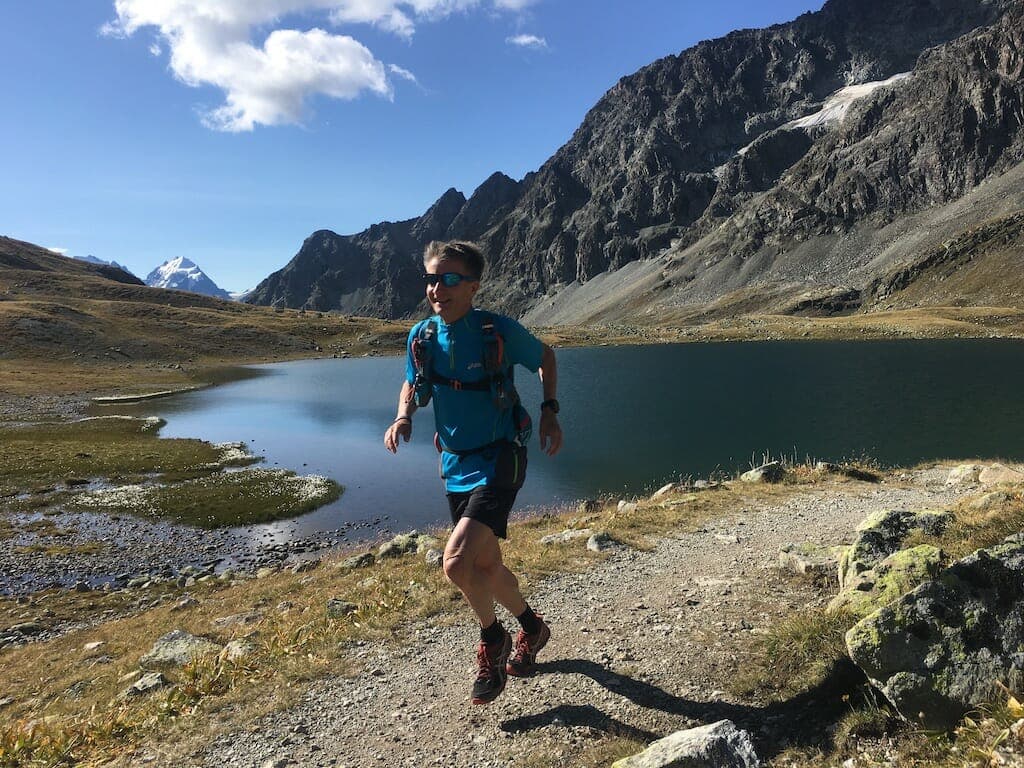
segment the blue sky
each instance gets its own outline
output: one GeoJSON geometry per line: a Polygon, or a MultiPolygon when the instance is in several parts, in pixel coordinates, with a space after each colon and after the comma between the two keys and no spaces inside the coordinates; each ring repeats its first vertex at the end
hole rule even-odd
{"type": "Polygon", "coordinates": [[[142,277],[166,259],[187,255],[228,291],[249,288],[289,261],[309,233],[324,228],[348,235],[375,222],[417,217],[451,185],[468,194],[497,169],[517,179],[537,168],[569,138],[587,111],[618,79],[655,60],[738,28],[767,26],[821,7],[821,0],[757,0],[589,2],[560,0],[120,0],[10,0],[0,3],[0,95],[6,108],[0,124],[0,234],[121,263],[142,277]]]}

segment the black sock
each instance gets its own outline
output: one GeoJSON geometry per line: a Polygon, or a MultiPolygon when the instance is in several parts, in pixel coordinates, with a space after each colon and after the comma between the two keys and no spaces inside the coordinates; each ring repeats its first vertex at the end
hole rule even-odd
{"type": "Polygon", "coordinates": [[[516,617],[518,621],[527,635],[533,635],[540,631],[540,625],[538,617],[528,605],[526,609],[522,614],[516,617]]]}
{"type": "Polygon", "coordinates": [[[493,645],[503,640],[505,634],[505,630],[499,621],[497,619],[489,626],[480,630],[481,641],[488,645],[493,645]]]}

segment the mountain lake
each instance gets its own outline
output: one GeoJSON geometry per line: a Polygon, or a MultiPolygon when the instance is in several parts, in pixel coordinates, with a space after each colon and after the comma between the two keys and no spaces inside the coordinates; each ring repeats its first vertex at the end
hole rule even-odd
{"type": "MultiPolygon", "coordinates": [[[[875,341],[718,343],[558,349],[560,419],[566,439],[562,452],[552,459],[537,450],[537,410],[541,398],[538,377],[518,367],[517,386],[535,421],[528,476],[515,508],[519,511],[606,494],[626,496],[647,492],[669,481],[731,474],[760,463],[764,456],[835,461],[868,457],[884,465],[907,465],[930,459],[980,457],[1024,461],[1024,400],[1019,396],[1024,375],[1024,343],[997,339],[875,341]]],[[[394,417],[405,362],[401,357],[322,359],[256,366],[261,376],[115,410],[119,413],[160,416],[168,422],[161,435],[244,442],[265,464],[333,477],[347,489],[338,501],[293,521],[265,526],[287,526],[290,535],[308,535],[358,521],[387,533],[446,523],[448,507],[439,481],[431,408],[417,412],[412,440],[392,456],[383,446],[383,433],[394,417]]]]}

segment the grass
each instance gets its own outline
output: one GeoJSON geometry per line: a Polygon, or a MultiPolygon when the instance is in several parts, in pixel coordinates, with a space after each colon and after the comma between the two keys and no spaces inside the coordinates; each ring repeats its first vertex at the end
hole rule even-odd
{"type": "Polygon", "coordinates": [[[923,543],[933,544],[943,550],[951,560],[959,559],[979,549],[990,547],[1004,540],[1007,536],[1024,531],[1024,489],[1010,487],[1005,489],[1007,498],[982,510],[974,508],[972,504],[976,497],[962,499],[954,509],[955,520],[941,535],[931,536],[919,532],[908,539],[907,546],[923,543]]]}
{"type": "MultiPolygon", "coordinates": [[[[344,490],[334,481],[314,476],[299,476],[291,471],[253,468],[227,472],[223,469],[242,467],[259,460],[235,444],[215,445],[195,439],[160,439],[158,433],[161,423],[156,420],[106,416],[73,422],[0,427],[0,510],[12,515],[65,510],[91,511],[165,518],[205,528],[242,525],[295,517],[337,499],[344,490]],[[103,481],[105,488],[87,489],[83,479],[103,481]]],[[[54,522],[43,518],[20,525],[8,518],[0,526],[0,538],[10,539],[22,533],[58,536],[54,522]]],[[[57,554],[79,550],[36,542],[24,550],[57,554]]]]}
{"type": "Polygon", "coordinates": [[[852,613],[821,608],[809,608],[798,611],[772,626],[760,641],[755,652],[755,660],[749,668],[734,679],[732,689],[740,695],[765,694],[776,700],[785,700],[815,688],[827,680],[836,665],[848,659],[845,643],[845,634],[858,620],[852,613]]]}
{"type": "Polygon", "coordinates": [[[167,471],[195,470],[217,464],[223,451],[204,441],[189,439],[157,440],[161,422],[155,420],[108,417],[65,423],[42,424],[20,427],[0,427],[0,496],[51,488],[72,478],[104,478],[112,480],[128,475],[157,474],[167,471]]]}
{"type": "Polygon", "coordinates": [[[265,469],[246,469],[236,472],[220,473],[165,485],[129,485],[82,493],[68,503],[68,508],[75,510],[102,511],[109,514],[124,514],[171,519],[181,523],[209,529],[246,524],[255,524],[296,517],[333,501],[341,495],[343,488],[332,480],[318,476],[299,476],[293,471],[265,469]]]}

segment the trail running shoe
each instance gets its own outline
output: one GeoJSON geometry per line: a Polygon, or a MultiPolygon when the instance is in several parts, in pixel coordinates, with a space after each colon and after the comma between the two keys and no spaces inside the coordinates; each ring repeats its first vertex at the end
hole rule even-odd
{"type": "Polygon", "coordinates": [[[514,653],[508,661],[505,669],[509,675],[521,677],[533,675],[536,671],[536,655],[546,644],[550,638],[550,629],[538,613],[540,625],[538,632],[532,635],[527,635],[521,628],[516,637],[514,653]]]}
{"type": "Polygon", "coordinates": [[[472,689],[472,704],[488,704],[500,695],[504,689],[507,680],[506,665],[512,649],[512,639],[510,634],[505,630],[503,639],[499,642],[489,645],[481,642],[477,650],[478,668],[478,674],[472,689]]]}

